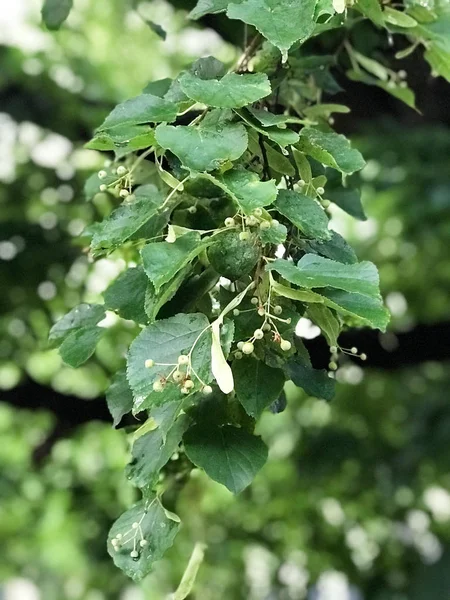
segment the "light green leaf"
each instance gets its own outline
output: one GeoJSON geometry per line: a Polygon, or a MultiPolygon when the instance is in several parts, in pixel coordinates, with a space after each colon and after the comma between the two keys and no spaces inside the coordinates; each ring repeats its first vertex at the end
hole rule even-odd
{"type": "Polygon", "coordinates": [[[304,128],[300,133],[300,139],[298,148],[316,160],[327,166],[333,167],[346,174],[350,174],[363,168],[366,163],[358,150],[351,148],[349,140],[345,136],[332,132],[324,132],[318,129],[312,128],[304,128]]]}
{"type": "MultiPolygon", "coordinates": [[[[119,158],[131,152],[152,146],[155,142],[154,130],[145,125],[125,125],[116,127],[106,131],[97,133],[95,137],[89,142],[85,144],[85,148],[102,151],[114,151],[119,158]]],[[[118,179],[115,175],[113,180],[118,179]]],[[[106,179],[100,182],[105,183],[106,179]]]]}
{"type": "Polygon", "coordinates": [[[130,346],[127,363],[127,377],[135,398],[135,409],[139,409],[143,401],[149,398],[148,406],[157,405],[178,399],[182,396],[179,388],[175,382],[169,381],[162,392],[153,392],[153,382],[169,375],[177,361],[180,354],[188,354],[196,343],[192,356],[192,366],[202,379],[207,383],[211,382],[210,361],[211,335],[208,329],[209,323],[206,315],[198,314],[180,314],[170,318],[157,321],[144,329],[130,346]],[[148,358],[159,364],[149,368],[145,368],[145,362],[148,358]]]}
{"type": "Polygon", "coordinates": [[[380,26],[384,26],[384,21],[382,8],[379,0],[358,0],[356,5],[366,17],[373,21],[376,25],[380,26]]]}
{"type": "Polygon", "coordinates": [[[133,396],[126,377],[126,372],[124,368],[115,374],[108,389],[106,391],[105,395],[108,408],[113,418],[113,425],[116,427],[120,422],[123,416],[131,412],[133,405],[133,396]]]}
{"type": "Polygon", "coordinates": [[[248,414],[256,419],[260,417],[263,411],[279,397],[283,388],[285,381],[284,373],[279,369],[275,369],[268,366],[263,362],[250,357],[245,357],[240,360],[233,362],[233,372],[236,396],[248,414]]]}
{"type": "Polygon", "coordinates": [[[91,244],[92,251],[95,256],[113,251],[127,240],[136,232],[153,218],[157,216],[158,210],[163,203],[164,199],[160,191],[154,186],[150,184],[138,188],[133,194],[134,198],[132,201],[126,200],[105,219],[96,225],[92,239],[91,244]]]}
{"type": "Polygon", "coordinates": [[[265,267],[269,270],[274,270],[290,283],[309,289],[315,288],[330,287],[350,292],[379,297],[379,278],[377,270],[374,264],[366,261],[353,264],[345,264],[319,256],[311,254],[307,254],[300,260],[296,266],[291,262],[279,258],[265,267]]]}
{"type": "Polygon", "coordinates": [[[424,56],[434,72],[438,74],[450,82],[450,49],[449,52],[435,44],[432,44],[429,49],[425,50],[424,56]]]}
{"type": "Polygon", "coordinates": [[[132,459],[126,470],[127,475],[138,488],[154,487],[157,482],[160,471],[169,460],[180,444],[183,435],[189,424],[189,418],[184,414],[179,416],[182,400],[168,403],[151,411],[151,416],[156,426],[150,431],[138,437],[132,446],[132,459]]]}
{"type": "Polygon", "coordinates": [[[416,20],[404,12],[394,9],[386,5],[383,13],[384,21],[388,23],[392,24],[398,27],[407,28],[414,28],[418,24],[416,20]]]}
{"type": "Polygon", "coordinates": [[[119,276],[107,289],[104,293],[105,306],[110,310],[116,311],[120,317],[144,324],[149,321],[144,308],[146,291],[148,283],[148,279],[142,267],[138,267],[128,269],[119,275],[119,276]]]}
{"type": "Polygon", "coordinates": [[[142,94],[116,106],[97,130],[97,133],[106,131],[113,135],[115,129],[119,131],[125,126],[140,125],[150,123],[171,122],[176,119],[178,108],[175,104],[157,96],[150,94],[142,94]]]}
{"type": "Polygon", "coordinates": [[[220,337],[221,333],[220,329],[222,324],[222,319],[219,318],[212,323],[211,330],[212,334],[211,357],[211,370],[220,390],[225,394],[228,394],[232,392],[234,388],[234,382],[231,368],[226,359],[221,343],[220,337]]]}
{"type": "Polygon", "coordinates": [[[295,148],[292,148],[294,158],[299,174],[301,178],[304,182],[309,183],[312,181],[312,172],[310,164],[307,158],[303,152],[301,152],[295,148]]]}
{"type": "Polygon", "coordinates": [[[350,112],[350,108],[344,105],[328,103],[330,104],[322,103],[324,104],[317,104],[307,107],[303,110],[304,114],[310,119],[316,119],[320,117],[325,119],[329,118],[331,114],[335,113],[346,114],[350,112]]]}
{"type": "Polygon", "coordinates": [[[108,551],[117,567],[124,571],[126,575],[136,581],[140,581],[151,572],[154,563],[162,558],[165,552],[171,547],[180,527],[179,518],[165,509],[157,496],[143,500],[121,515],[113,525],[108,536],[108,551]],[[122,539],[117,551],[113,545],[112,541],[118,534],[122,539]],[[131,557],[130,553],[134,550],[135,546],[138,552],[138,558],[131,557]],[[147,543],[144,549],[140,547],[140,539],[145,539],[147,543]],[[133,523],[139,523],[137,529],[133,528],[133,523]]]}
{"type": "Polygon", "coordinates": [[[328,228],[329,221],[325,212],[321,206],[313,199],[292,190],[280,190],[276,201],[274,205],[277,210],[286,217],[297,227],[301,230],[306,237],[317,239],[322,241],[331,239],[331,233],[328,228]]]}
{"type": "Polygon", "coordinates": [[[330,401],[334,397],[335,391],[335,380],[330,378],[326,370],[318,370],[300,362],[297,358],[292,358],[286,365],[285,370],[288,377],[296,386],[300,387],[309,395],[321,399],[330,401]]]}
{"type": "Polygon", "coordinates": [[[105,318],[105,307],[101,305],[83,303],[74,308],[54,324],[50,331],[48,340],[50,348],[54,348],[58,346],[72,333],[79,329],[86,327],[93,327],[105,318]]]}
{"type": "Polygon", "coordinates": [[[307,315],[311,320],[311,321],[321,329],[322,333],[330,346],[337,346],[337,339],[340,333],[341,328],[339,320],[337,318],[330,309],[325,306],[318,304],[308,304],[307,315]]]}
{"type": "Polygon", "coordinates": [[[230,195],[240,209],[247,214],[251,214],[256,208],[260,208],[271,205],[275,201],[278,191],[274,180],[264,182],[260,180],[257,174],[252,172],[241,169],[233,169],[225,172],[223,175],[218,175],[210,180],[230,195]]]}
{"type": "Polygon", "coordinates": [[[238,19],[253,26],[268,40],[280,49],[283,57],[283,62],[287,60],[288,51],[295,42],[303,43],[311,36],[315,27],[314,16],[317,0],[303,0],[299,1],[285,0],[246,0],[240,4],[233,3],[228,6],[227,15],[230,19],[238,19]]]}
{"type": "Polygon", "coordinates": [[[239,493],[249,485],[257,473],[266,462],[268,453],[267,448],[261,439],[250,434],[245,430],[228,425],[222,427],[210,425],[206,426],[196,425],[188,430],[184,436],[185,451],[189,459],[197,466],[203,469],[214,480],[224,485],[234,494],[239,493]]]}
{"type": "Polygon", "coordinates": [[[191,231],[175,239],[173,243],[165,242],[151,243],[145,246],[141,251],[142,260],[144,269],[147,275],[154,285],[156,293],[158,293],[162,285],[170,281],[174,276],[197,256],[201,251],[207,247],[207,243],[202,243],[200,234],[196,231],[191,231]]]}
{"type": "Polygon", "coordinates": [[[336,289],[325,288],[320,291],[320,296],[324,297],[324,304],[342,314],[353,318],[365,325],[385,331],[390,319],[389,311],[384,307],[380,297],[374,297],[356,293],[351,293],[336,289]]]}
{"type": "Polygon", "coordinates": [[[59,352],[64,363],[74,368],[79,367],[91,357],[95,350],[97,343],[106,331],[104,328],[88,326],[78,329],[66,337],[60,347],[59,352]]]}
{"type": "Polygon", "coordinates": [[[198,0],[196,7],[189,13],[189,19],[196,20],[208,14],[216,14],[225,11],[227,7],[231,0],[198,0]]]}
{"type": "Polygon", "coordinates": [[[42,18],[47,28],[51,30],[57,30],[67,18],[73,6],[73,0],[45,0],[41,12],[42,18]]]}
{"type": "Polygon", "coordinates": [[[242,124],[224,124],[226,125],[203,127],[177,126],[159,125],[156,130],[156,138],[159,145],[164,148],[169,150],[179,158],[184,166],[194,171],[211,171],[219,168],[224,162],[236,160],[245,152],[248,142],[247,132],[242,124]]]}
{"type": "Polygon", "coordinates": [[[262,73],[250,74],[242,74],[230,73],[224,76],[221,80],[211,79],[205,80],[195,76],[187,72],[180,77],[180,84],[183,91],[188,97],[196,101],[211,107],[224,108],[239,108],[243,107],[269,95],[271,92],[271,88],[268,76],[262,73]]]}
{"type": "Polygon", "coordinates": [[[282,244],[286,241],[287,235],[287,229],[284,225],[279,223],[275,225],[272,223],[270,228],[266,229],[259,229],[258,234],[260,239],[263,244],[272,244],[277,245],[282,244]]]}

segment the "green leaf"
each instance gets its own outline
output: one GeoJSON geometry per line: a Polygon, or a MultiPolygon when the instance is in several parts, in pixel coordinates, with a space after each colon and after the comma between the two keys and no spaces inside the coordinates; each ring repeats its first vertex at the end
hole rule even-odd
{"type": "Polygon", "coordinates": [[[154,487],[158,480],[159,472],[169,460],[180,444],[183,435],[189,424],[189,418],[184,414],[179,416],[182,400],[165,404],[152,410],[151,417],[155,422],[155,428],[137,438],[132,447],[132,459],[126,470],[127,475],[138,488],[154,487]]]}
{"type": "Polygon", "coordinates": [[[365,162],[362,156],[358,150],[351,148],[349,140],[345,136],[332,132],[324,132],[318,129],[312,128],[303,128],[300,133],[300,139],[298,148],[316,160],[327,166],[332,167],[346,174],[350,174],[361,169],[365,166],[365,162]]]}
{"type": "Polygon", "coordinates": [[[334,231],[331,231],[331,239],[328,241],[322,242],[314,240],[308,240],[305,245],[305,251],[308,253],[314,253],[339,262],[349,264],[358,262],[357,256],[353,249],[340,234],[334,231]]]}
{"type": "Polygon", "coordinates": [[[307,183],[310,183],[312,180],[312,175],[311,166],[307,158],[303,152],[301,152],[295,148],[292,148],[294,159],[301,179],[307,183]]]}
{"type": "Polygon", "coordinates": [[[263,144],[266,154],[268,163],[270,168],[277,173],[288,176],[293,177],[295,176],[295,170],[289,159],[284,155],[273,148],[268,144],[264,142],[263,144]]]}
{"type": "Polygon", "coordinates": [[[228,425],[222,427],[209,425],[195,425],[188,430],[184,436],[185,451],[189,459],[197,466],[205,470],[209,477],[227,487],[232,493],[237,494],[248,486],[265,463],[268,455],[267,447],[260,438],[250,434],[245,430],[228,425]]]}
{"type": "Polygon", "coordinates": [[[287,59],[288,51],[295,42],[303,43],[311,36],[315,27],[314,16],[317,0],[303,0],[299,1],[285,0],[246,0],[240,4],[233,3],[228,5],[227,16],[231,19],[238,19],[255,27],[267,40],[280,49],[284,63],[287,59]]]}
{"type": "Polygon", "coordinates": [[[136,581],[140,581],[151,572],[154,563],[159,560],[172,545],[180,526],[179,518],[165,509],[157,497],[152,497],[138,503],[121,515],[113,525],[108,536],[108,551],[117,567],[124,571],[126,575],[136,581]],[[121,542],[117,551],[111,542],[117,535],[121,535],[121,542]],[[136,559],[129,555],[134,550],[135,546],[139,554],[136,559]],[[148,542],[144,549],[140,547],[141,538],[148,542]],[[140,524],[137,528],[133,528],[134,523],[140,524]]]}
{"type": "Polygon", "coordinates": [[[277,210],[291,221],[307,237],[323,241],[331,239],[331,233],[328,228],[329,221],[325,212],[321,206],[313,199],[292,190],[280,190],[276,201],[274,205],[277,210]]]}
{"type": "Polygon", "coordinates": [[[236,160],[245,152],[248,142],[247,132],[242,124],[224,124],[226,125],[203,127],[177,126],[159,125],[156,130],[156,138],[159,145],[164,148],[169,150],[179,158],[184,166],[194,171],[211,171],[219,168],[224,162],[236,160]]]}
{"type": "MultiPolygon", "coordinates": [[[[236,110],[237,114],[243,119],[245,123],[264,136],[275,142],[283,149],[287,146],[295,144],[299,141],[299,134],[287,128],[281,130],[278,126],[272,127],[261,127],[258,120],[251,116],[249,112],[245,110],[236,110]]],[[[286,155],[287,151],[285,151],[286,155]]]]}
{"type": "MultiPolygon", "coordinates": [[[[190,68],[189,73],[197,78],[204,80],[216,79],[225,75],[227,71],[226,65],[219,60],[212,56],[208,56],[197,59],[190,68]]],[[[184,74],[183,72],[179,78],[180,82],[184,74]]]]}
{"type": "Polygon", "coordinates": [[[345,188],[340,186],[334,189],[329,189],[327,186],[326,193],[326,198],[338,206],[350,215],[359,220],[364,221],[368,219],[364,211],[361,200],[361,194],[360,190],[352,188],[345,188]]]}
{"type": "Polygon", "coordinates": [[[173,382],[168,382],[163,392],[153,392],[153,383],[163,377],[167,377],[173,369],[172,365],[176,365],[179,355],[189,353],[196,342],[195,349],[192,354],[192,364],[194,369],[207,384],[211,381],[210,362],[211,337],[208,330],[209,323],[206,315],[198,314],[180,314],[170,318],[157,321],[144,329],[130,346],[127,363],[127,376],[135,398],[135,408],[140,408],[142,403],[149,397],[148,405],[159,405],[181,397],[180,388],[173,382]],[[149,368],[144,367],[146,359],[151,359],[156,363],[161,363],[149,368]]]}
{"type": "Polygon", "coordinates": [[[163,306],[173,298],[182,284],[186,279],[191,269],[191,265],[189,265],[178,272],[176,276],[170,281],[162,286],[157,294],[154,286],[149,279],[145,296],[145,311],[148,317],[150,323],[154,322],[159,312],[163,306]]]}
{"type": "Polygon", "coordinates": [[[47,28],[51,30],[57,30],[67,18],[73,6],[73,0],[45,0],[41,12],[42,18],[47,28]]]}
{"type": "Polygon", "coordinates": [[[384,26],[384,21],[382,8],[379,0],[357,0],[357,6],[361,11],[364,15],[374,22],[377,26],[384,26]]]}
{"type": "Polygon", "coordinates": [[[202,242],[200,234],[196,231],[191,231],[175,239],[177,240],[173,243],[165,242],[151,243],[145,246],[141,251],[143,265],[145,272],[154,285],[156,294],[158,293],[162,285],[170,281],[174,276],[197,256],[201,251],[207,247],[207,244],[202,242]]]}
{"type": "Polygon", "coordinates": [[[325,288],[320,291],[320,296],[323,297],[326,305],[340,313],[354,318],[358,321],[365,325],[385,331],[390,319],[389,311],[384,307],[380,297],[374,297],[356,293],[351,293],[340,290],[325,288]]]}
{"type": "Polygon", "coordinates": [[[119,276],[107,289],[104,293],[105,306],[110,310],[116,311],[120,317],[144,324],[149,321],[144,309],[146,289],[147,289],[148,279],[142,267],[138,267],[128,269],[119,275],[119,276]]]}
{"type": "MultiPolygon", "coordinates": [[[[106,131],[97,133],[95,137],[85,145],[85,148],[102,151],[115,151],[117,157],[121,157],[131,152],[152,146],[155,142],[154,130],[145,125],[130,125],[124,124],[106,131]]],[[[118,178],[115,174],[113,181],[118,178]]],[[[104,183],[108,179],[100,181],[104,183]]]]}
{"type": "Polygon", "coordinates": [[[83,303],[74,308],[54,324],[50,331],[48,340],[50,348],[54,348],[60,345],[69,335],[82,328],[93,327],[98,323],[105,318],[105,310],[104,306],[96,304],[89,304],[83,303]]]}
{"type": "Polygon", "coordinates": [[[298,359],[292,358],[286,365],[285,370],[288,377],[296,386],[300,387],[309,395],[321,399],[330,401],[334,397],[335,391],[335,380],[329,377],[327,371],[323,370],[318,370],[300,362],[298,359]]]}
{"type": "Polygon", "coordinates": [[[398,27],[407,28],[413,28],[418,24],[416,20],[404,12],[394,9],[386,5],[383,13],[384,21],[388,23],[392,24],[398,27]]]}
{"type": "Polygon", "coordinates": [[[287,229],[284,225],[279,223],[275,225],[272,223],[270,228],[266,229],[259,229],[258,234],[260,239],[263,244],[272,244],[277,245],[282,244],[286,241],[287,235],[287,229]]]}
{"type": "Polygon", "coordinates": [[[145,22],[155,34],[163,40],[166,40],[167,34],[166,32],[161,25],[158,24],[153,21],[148,19],[144,19],[145,22]]]}
{"type": "Polygon", "coordinates": [[[310,119],[314,119],[321,118],[328,119],[331,114],[335,113],[346,114],[350,112],[350,108],[344,105],[336,104],[327,104],[316,104],[312,106],[306,107],[303,111],[306,116],[310,119]]]}
{"type": "Polygon", "coordinates": [[[291,115],[274,114],[264,109],[259,109],[252,107],[248,107],[249,112],[265,127],[274,127],[285,128],[287,123],[302,123],[303,121],[297,117],[289,116],[291,115]]]}
{"type": "Polygon", "coordinates": [[[279,369],[271,368],[261,361],[249,357],[245,357],[240,360],[234,361],[232,369],[234,378],[236,396],[248,414],[256,419],[260,417],[263,411],[279,397],[283,388],[285,381],[284,373],[279,369]]]}
{"type": "Polygon", "coordinates": [[[311,321],[321,329],[322,333],[330,346],[337,346],[337,339],[340,333],[341,328],[339,320],[337,318],[330,309],[325,306],[318,304],[308,304],[307,315],[311,320],[311,321]]]}
{"type": "Polygon", "coordinates": [[[91,357],[95,350],[97,343],[106,331],[104,328],[88,326],[78,329],[66,337],[60,347],[59,352],[64,363],[74,368],[79,367],[91,357]]]}
{"type": "Polygon", "coordinates": [[[164,78],[159,80],[149,82],[143,90],[142,94],[150,94],[162,98],[166,95],[173,81],[171,78],[164,78]]]}
{"type": "Polygon", "coordinates": [[[216,14],[225,11],[227,7],[231,0],[198,0],[196,7],[189,13],[189,19],[196,20],[208,14],[216,14]]]}
{"type": "Polygon", "coordinates": [[[309,289],[327,287],[331,287],[354,293],[379,297],[379,278],[377,270],[374,264],[366,261],[353,264],[345,264],[319,256],[311,254],[304,255],[296,266],[291,262],[279,258],[265,267],[269,270],[274,270],[291,283],[309,289]]]}
{"type": "Polygon", "coordinates": [[[91,243],[91,247],[94,255],[99,255],[106,252],[111,252],[121,245],[149,221],[153,218],[157,216],[158,210],[163,203],[164,199],[161,193],[154,185],[149,184],[140,187],[133,193],[134,198],[131,202],[128,198],[106,218],[96,226],[91,243]]]}
{"type": "Polygon", "coordinates": [[[210,180],[226,192],[243,212],[249,215],[256,209],[271,205],[275,201],[278,191],[274,179],[263,183],[256,173],[242,169],[233,169],[225,172],[223,175],[218,175],[214,177],[210,177],[210,180]]]}
{"type": "Polygon", "coordinates": [[[98,133],[107,131],[111,134],[116,130],[125,126],[140,125],[149,123],[170,122],[174,121],[177,116],[178,108],[175,104],[157,96],[150,94],[142,94],[116,106],[97,130],[98,133]]]}
{"type": "Polygon", "coordinates": [[[251,74],[242,74],[230,73],[224,76],[221,80],[211,79],[205,80],[195,76],[190,73],[185,73],[180,78],[180,84],[183,91],[188,97],[196,101],[211,107],[226,108],[240,108],[257,101],[267,96],[271,93],[271,88],[269,80],[266,74],[261,73],[251,74]]]}
{"type": "Polygon", "coordinates": [[[360,71],[349,70],[347,73],[347,77],[353,81],[357,81],[365,83],[365,84],[375,86],[380,88],[394,97],[400,100],[412,109],[416,110],[415,101],[415,95],[413,91],[407,87],[403,87],[394,83],[393,81],[385,82],[374,78],[360,71]]]}
{"type": "Polygon", "coordinates": [[[447,51],[437,45],[433,44],[425,51],[424,56],[434,72],[445,78],[450,83],[450,51],[447,51]]]}
{"type": "Polygon", "coordinates": [[[116,427],[120,422],[122,418],[132,410],[133,404],[133,396],[126,377],[126,372],[124,368],[115,374],[110,385],[105,394],[108,408],[113,418],[113,425],[116,427]]]}

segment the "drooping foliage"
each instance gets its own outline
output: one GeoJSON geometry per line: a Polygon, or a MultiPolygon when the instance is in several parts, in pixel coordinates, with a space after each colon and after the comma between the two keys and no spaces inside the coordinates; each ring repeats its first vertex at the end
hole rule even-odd
{"type": "MultiPolygon", "coordinates": [[[[377,28],[386,36],[403,35],[409,44],[403,54],[423,43],[432,68],[447,79],[450,50],[444,28],[450,17],[442,5],[429,9],[410,2],[399,10],[368,0],[350,4],[312,0],[248,0],[233,2],[200,0],[190,17],[225,11],[229,18],[243,22],[251,40],[237,65],[225,65],[211,57],[199,59],[175,79],[149,83],[141,95],[118,105],[98,128],[87,148],[111,153],[102,170],[89,178],[85,187],[87,201],[101,193],[111,205],[110,215],[83,231],[94,259],[115,253],[127,261],[127,270],[104,292],[105,305],[79,305],[54,326],[49,337],[67,364],[77,368],[91,357],[106,328],[100,325],[107,309],[136,324],[136,336],[106,396],[116,424],[128,413],[148,418],[135,434],[128,476],[142,492],[142,501],[123,514],[112,527],[107,546],[116,564],[135,580],[143,578],[172,543],[180,525],[178,517],[164,507],[163,492],[171,492],[195,465],[236,494],[248,486],[267,460],[267,447],[254,430],[261,413],[279,400],[287,380],[314,396],[331,401],[339,355],[348,351],[339,347],[338,334],[347,326],[369,326],[384,331],[390,318],[380,295],[377,268],[368,261],[359,262],[349,244],[330,227],[328,209],[332,201],[356,218],[365,218],[353,176],[365,166],[364,158],[348,139],[333,129],[333,114],[348,112],[347,106],[327,101],[345,85],[343,76],[377,86],[414,107],[414,97],[404,81],[404,74],[362,53],[353,42],[354,30],[363,24],[377,28]],[[315,369],[295,329],[301,316],[307,316],[320,328],[330,347],[329,371],[315,369]],[[318,42],[326,38],[327,54],[318,42]]],[[[70,7],[67,3],[47,1],[42,14],[50,28],[58,25],[70,7]]]]}

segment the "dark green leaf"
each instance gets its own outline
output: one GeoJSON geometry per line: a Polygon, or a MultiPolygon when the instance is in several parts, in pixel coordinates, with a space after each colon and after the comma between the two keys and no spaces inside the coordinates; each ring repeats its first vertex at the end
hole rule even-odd
{"type": "Polygon", "coordinates": [[[311,238],[323,241],[331,239],[331,233],[328,228],[329,221],[325,212],[321,206],[313,199],[292,190],[280,190],[276,201],[274,205],[277,210],[286,217],[297,227],[302,231],[305,236],[311,238]]]}
{"type": "Polygon", "coordinates": [[[330,259],[343,263],[349,264],[358,262],[357,256],[353,249],[345,240],[341,235],[334,231],[330,231],[331,235],[331,240],[323,242],[312,240],[307,241],[304,248],[307,253],[315,253],[330,259]]]}
{"type": "Polygon", "coordinates": [[[54,348],[61,344],[70,334],[83,327],[92,327],[105,318],[105,310],[104,306],[96,304],[88,304],[84,303],[77,306],[54,324],[49,334],[49,347],[54,348]]]}
{"type": "Polygon", "coordinates": [[[196,231],[191,231],[179,237],[173,243],[165,242],[152,243],[145,246],[141,251],[143,266],[147,275],[154,285],[156,293],[158,293],[162,285],[170,281],[174,276],[197,256],[208,245],[202,242],[200,234],[196,231]]]}
{"type": "Polygon", "coordinates": [[[154,422],[153,429],[137,438],[133,445],[132,452],[132,460],[127,469],[127,475],[138,488],[154,487],[158,479],[159,472],[170,459],[172,455],[178,447],[189,424],[187,415],[179,415],[182,401],[175,401],[156,408],[151,411],[151,418],[154,422]]]}
{"type": "Polygon", "coordinates": [[[321,399],[330,401],[334,397],[335,389],[335,380],[329,377],[327,371],[314,369],[307,365],[303,364],[294,358],[289,361],[286,365],[285,370],[288,377],[296,386],[300,387],[309,395],[321,399]]]}
{"type": "Polygon", "coordinates": [[[128,269],[119,275],[119,276],[107,289],[104,293],[105,306],[110,310],[116,311],[122,318],[132,320],[138,323],[148,323],[148,318],[144,310],[146,287],[147,289],[148,279],[142,267],[138,267],[128,269]]]}
{"type": "Polygon", "coordinates": [[[259,418],[263,411],[278,398],[283,388],[285,381],[284,373],[279,369],[273,369],[261,361],[249,357],[245,357],[240,360],[234,361],[232,369],[234,378],[236,396],[249,415],[255,418],[259,418]]]}
{"type": "Polygon", "coordinates": [[[42,18],[47,28],[51,30],[57,30],[67,18],[73,6],[73,0],[45,0],[43,6],[41,13],[42,14],[42,18]]]}
{"type": "Polygon", "coordinates": [[[126,377],[126,372],[124,368],[115,374],[110,385],[105,394],[108,408],[113,418],[113,425],[116,427],[120,422],[122,418],[132,410],[133,404],[133,396],[126,377]]]}
{"type": "Polygon", "coordinates": [[[91,243],[91,247],[94,255],[99,255],[105,252],[111,252],[121,245],[151,219],[157,216],[158,210],[163,203],[164,199],[161,193],[155,186],[149,184],[140,187],[134,192],[132,200],[126,199],[123,204],[114,210],[111,215],[98,224],[94,232],[91,243]]]}
{"type": "Polygon", "coordinates": [[[227,487],[232,493],[237,494],[247,487],[252,481],[257,473],[266,462],[268,453],[267,448],[261,439],[250,434],[245,430],[228,425],[222,427],[210,425],[196,425],[188,430],[184,436],[185,451],[189,459],[197,466],[203,469],[211,478],[227,487]]]}

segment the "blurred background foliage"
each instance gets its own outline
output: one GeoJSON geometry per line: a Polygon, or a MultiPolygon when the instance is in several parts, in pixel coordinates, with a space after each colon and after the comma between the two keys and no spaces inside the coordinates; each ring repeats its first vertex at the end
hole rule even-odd
{"type": "MultiPolygon", "coordinates": [[[[279,415],[265,414],[259,430],[270,447],[270,461],[252,486],[236,499],[218,484],[204,480],[197,470],[181,494],[177,509],[185,525],[175,545],[153,574],[137,588],[116,570],[106,552],[106,534],[112,521],[132,502],[135,494],[123,475],[128,451],[126,433],[112,429],[101,397],[111,373],[117,368],[131,332],[113,326],[91,362],[76,372],[62,365],[56,351],[47,351],[45,341],[51,322],[81,301],[98,301],[105,287],[125,265],[105,258],[92,265],[76,239],[86,224],[103,215],[102,201],[84,202],[83,180],[103,163],[97,153],[83,149],[83,144],[113,105],[140,92],[150,80],[173,75],[201,55],[212,54],[229,63],[239,51],[225,40],[235,41],[236,31],[221,31],[224,39],[211,29],[187,23],[184,16],[194,3],[156,1],[139,5],[139,13],[165,27],[168,39],[163,43],[127,2],[78,0],[66,26],[58,33],[47,33],[39,24],[40,0],[16,0],[0,17],[0,283],[0,537],[3,559],[0,566],[0,598],[56,600],[159,600],[175,589],[196,540],[203,539],[209,545],[193,598],[200,600],[449,600],[450,596],[450,410],[448,401],[450,345],[450,108],[436,112],[430,94],[448,94],[449,88],[430,79],[427,65],[416,54],[413,77],[423,116],[356,83],[350,86],[349,99],[356,111],[341,118],[337,128],[350,133],[369,163],[360,177],[368,220],[356,223],[334,207],[333,226],[351,240],[360,256],[379,265],[383,292],[394,319],[386,335],[347,334],[370,356],[364,369],[349,359],[338,371],[338,395],[330,406],[288,388],[288,409],[279,415]]],[[[304,333],[320,362],[326,360],[315,330],[305,322],[304,333]]]]}

